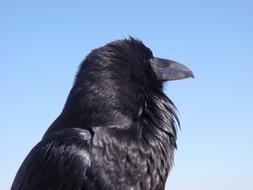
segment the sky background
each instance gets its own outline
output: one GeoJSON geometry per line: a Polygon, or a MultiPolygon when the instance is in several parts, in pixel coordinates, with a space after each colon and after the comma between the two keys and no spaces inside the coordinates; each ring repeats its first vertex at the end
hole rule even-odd
{"type": "Polygon", "coordinates": [[[146,1],[142,0],[116,1],[109,0],[105,1],[92,0],[88,1],[28,1],[0,0],[0,79],[1,83],[0,104],[0,190],[8,190],[17,171],[24,158],[31,149],[41,138],[43,134],[61,111],[80,63],[91,50],[111,41],[127,37],[131,35],[142,40],[153,52],[157,56],[176,60],[183,63],[193,70],[196,78],[187,80],[171,82],[165,85],[165,92],[176,104],[180,113],[181,127],[178,137],[178,148],[175,159],[175,165],[168,178],[166,189],[171,190],[253,190],[253,109],[253,12],[253,1],[247,0],[235,0],[185,1],[181,0],[173,1],[146,1]]]}

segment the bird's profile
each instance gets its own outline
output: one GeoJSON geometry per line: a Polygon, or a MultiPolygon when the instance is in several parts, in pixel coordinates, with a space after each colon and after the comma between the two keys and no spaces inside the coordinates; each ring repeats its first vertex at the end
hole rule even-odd
{"type": "Polygon", "coordinates": [[[19,170],[12,185],[11,190],[164,190],[166,179],[172,165],[174,152],[176,145],[178,119],[174,104],[163,92],[163,81],[193,77],[193,73],[185,66],[173,61],[154,57],[152,51],[140,41],[131,37],[127,39],[114,41],[91,52],[81,64],[74,83],[62,112],[49,128],[39,143],[33,148],[24,161],[19,170]]]}

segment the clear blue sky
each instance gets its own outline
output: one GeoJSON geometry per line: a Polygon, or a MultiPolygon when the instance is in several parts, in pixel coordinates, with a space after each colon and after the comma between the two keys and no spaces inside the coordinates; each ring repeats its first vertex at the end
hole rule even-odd
{"type": "Polygon", "coordinates": [[[143,40],[145,44],[151,48],[156,56],[173,59],[184,63],[194,71],[196,79],[171,82],[165,85],[166,92],[176,104],[179,110],[182,127],[178,139],[178,149],[176,153],[175,165],[168,178],[167,189],[182,190],[239,190],[253,190],[253,99],[253,2],[249,0],[171,1],[110,1],[67,1],[7,1],[0,0],[0,79],[1,83],[0,104],[0,180],[0,190],[8,190],[18,168],[29,151],[41,138],[44,132],[61,111],[71,86],[79,64],[90,50],[113,40],[123,38],[131,35],[143,40]]]}

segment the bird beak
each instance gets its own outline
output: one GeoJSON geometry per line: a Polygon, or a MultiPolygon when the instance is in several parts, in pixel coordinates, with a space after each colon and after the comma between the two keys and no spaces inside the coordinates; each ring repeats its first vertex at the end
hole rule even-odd
{"type": "Polygon", "coordinates": [[[150,63],[153,69],[157,76],[158,80],[160,80],[164,82],[167,81],[173,80],[177,80],[189,78],[194,78],[194,75],[192,71],[184,65],[180,63],[170,60],[158,58],[154,57],[155,58],[150,59],[150,63]]]}

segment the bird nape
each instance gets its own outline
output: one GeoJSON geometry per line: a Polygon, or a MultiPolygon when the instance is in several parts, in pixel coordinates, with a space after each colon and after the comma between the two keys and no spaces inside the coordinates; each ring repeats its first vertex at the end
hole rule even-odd
{"type": "Polygon", "coordinates": [[[92,51],[81,64],[74,83],[62,112],[45,133],[42,139],[30,152],[20,167],[10,190],[143,190],[164,190],[167,176],[172,166],[174,151],[176,147],[177,129],[179,122],[174,104],[163,92],[163,82],[168,81],[193,77],[193,73],[185,66],[174,61],[154,57],[152,52],[140,41],[130,37],[129,39],[117,40],[92,51]]]}

